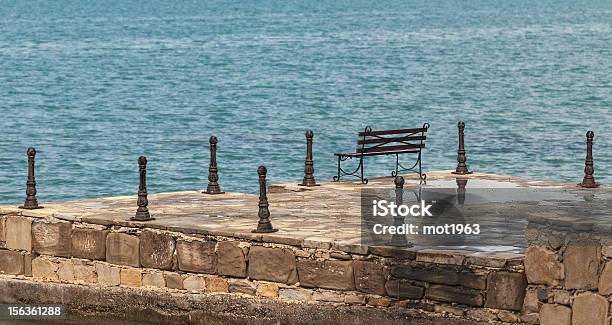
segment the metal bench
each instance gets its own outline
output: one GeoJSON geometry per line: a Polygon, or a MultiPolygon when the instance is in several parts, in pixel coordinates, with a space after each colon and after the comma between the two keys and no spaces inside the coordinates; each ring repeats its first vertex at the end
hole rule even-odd
{"type": "Polygon", "coordinates": [[[364,131],[358,133],[357,147],[356,152],[345,153],[347,152],[334,153],[338,158],[338,167],[337,176],[332,177],[334,181],[339,181],[342,176],[353,176],[359,178],[363,184],[368,184],[368,179],[364,177],[364,157],[368,156],[387,155],[395,155],[396,159],[395,170],[391,172],[391,176],[395,176],[404,171],[419,173],[420,183],[426,183],[426,175],[422,173],[421,163],[422,151],[425,147],[426,133],[430,125],[425,122],[421,128],[373,131],[368,125],[364,131]],[[413,166],[408,169],[400,163],[399,158],[399,154],[416,154],[416,160],[413,166]],[[356,169],[350,173],[341,167],[341,162],[354,158],[359,158],[359,163],[356,169]]]}

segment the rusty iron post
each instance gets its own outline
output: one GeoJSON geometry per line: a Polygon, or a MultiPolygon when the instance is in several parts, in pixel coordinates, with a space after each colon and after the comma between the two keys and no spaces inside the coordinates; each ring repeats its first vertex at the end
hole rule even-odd
{"type": "Polygon", "coordinates": [[[600,185],[595,182],[594,173],[594,164],[592,152],[594,133],[593,131],[589,131],[586,133],[587,143],[587,153],[585,163],[584,173],[585,173],[583,180],[579,185],[580,187],[587,188],[595,188],[600,185]]]}
{"type": "Polygon", "coordinates": [[[468,180],[467,178],[458,178],[456,179],[457,189],[457,201],[459,205],[463,205],[465,202],[466,191],[466,187],[468,180]]]}
{"type": "Polygon", "coordinates": [[[216,156],[218,139],[214,136],[211,136],[209,140],[210,148],[210,160],[208,180],[208,185],[206,191],[202,193],[211,194],[222,194],[226,192],[221,191],[218,181],[219,180],[216,156]]]}
{"type": "Polygon", "coordinates": [[[314,135],[313,131],[309,129],[305,134],[307,142],[307,146],[305,162],[303,183],[297,185],[304,186],[319,186],[319,184],[316,184],[314,173],[314,165],[312,149],[313,143],[313,139],[314,135]]]}
{"type": "Polygon", "coordinates": [[[258,215],[259,219],[258,224],[256,229],[251,232],[258,233],[269,233],[278,231],[278,229],[274,229],[270,220],[269,203],[268,203],[266,182],[266,178],[267,170],[265,166],[259,166],[258,170],[259,180],[259,193],[260,191],[259,199],[259,210],[258,215]]]}
{"type": "Polygon", "coordinates": [[[138,207],[135,216],[131,218],[131,220],[138,221],[147,221],[155,219],[151,217],[148,208],[148,202],[146,182],[146,172],[147,160],[145,156],[140,156],[138,160],[139,166],[139,186],[137,203],[138,207]]]}
{"type": "Polygon", "coordinates": [[[18,208],[25,209],[38,209],[43,208],[43,206],[39,206],[37,200],[36,196],[37,192],[36,188],[35,171],[35,158],[36,152],[35,148],[31,147],[27,149],[28,163],[28,176],[26,184],[26,198],[24,204],[18,208]]]}
{"type": "Polygon", "coordinates": [[[454,174],[458,174],[462,175],[467,174],[471,174],[472,172],[468,170],[466,162],[466,155],[464,141],[464,133],[465,123],[462,121],[458,123],[458,154],[457,158],[458,164],[455,172],[451,172],[454,174]]]}

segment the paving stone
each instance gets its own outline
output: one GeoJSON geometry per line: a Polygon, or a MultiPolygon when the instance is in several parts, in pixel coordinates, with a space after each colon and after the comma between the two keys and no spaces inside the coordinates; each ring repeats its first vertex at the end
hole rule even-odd
{"type": "Polygon", "coordinates": [[[207,277],[205,283],[206,281],[206,292],[213,293],[225,293],[229,292],[229,285],[227,280],[223,278],[217,277],[207,277]]]}
{"type": "Polygon", "coordinates": [[[58,265],[47,259],[39,257],[32,260],[32,276],[36,279],[48,280],[52,280],[56,281],[59,279],[57,273],[58,269],[58,265]]]}
{"type": "Polygon", "coordinates": [[[217,267],[217,257],[215,251],[216,242],[189,241],[179,240],[177,243],[177,253],[179,270],[198,273],[215,274],[217,267]]]}
{"type": "Polygon", "coordinates": [[[298,301],[307,302],[311,300],[312,298],[312,292],[308,290],[301,289],[285,288],[281,288],[279,291],[279,298],[286,300],[298,301]]]}
{"type": "Polygon", "coordinates": [[[609,305],[607,299],[599,295],[589,292],[588,292],[577,295],[574,299],[572,307],[572,325],[609,325],[605,323],[608,315],[609,305]]]}
{"type": "Polygon", "coordinates": [[[153,272],[155,273],[147,273],[143,274],[142,279],[142,285],[144,286],[148,286],[161,288],[165,288],[166,284],[165,279],[163,273],[157,272],[153,272]]]}
{"type": "Polygon", "coordinates": [[[424,294],[424,288],[419,286],[412,285],[411,283],[406,280],[400,279],[395,279],[387,281],[385,286],[387,294],[392,297],[399,299],[401,298],[416,299],[421,299],[424,294]]]}
{"type": "Polygon", "coordinates": [[[34,251],[40,254],[63,257],[71,257],[71,238],[72,224],[68,222],[56,222],[52,223],[48,222],[37,221],[32,224],[32,243],[34,251]]]}
{"type": "Polygon", "coordinates": [[[355,281],[355,286],[357,291],[374,294],[381,295],[381,296],[386,295],[385,286],[388,271],[384,266],[379,263],[367,261],[360,261],[358,260],[353,262],[355,281]]]}
{"type": "Polygon", "coordinates": [[[425,297],[429,299],[446,302],[454,302],[467,305],[476,306],[482,306],[484,302],[483,296],[480,292],[476,290],[463,287],[439,285],[431,285],[426,289],[425,297]]]}
{"type": "Polygon", "coordinates": [[[460,285],[476,289],[485,289],[487,280],[486,276],[473,273],[469,271],[460,271],[455,267],[440,265],[424,267],[399,264],[392,267],[391,274],[395,277],[408,279],[438,284],[455,285],[460,285]]]}
{"type": "Polygon", "coordinates": [[[140,267],[139,248],[139,237],[123,233],[108,233],[106,240],[106,261],[113,264],[130,266],[135,267],[140,267]]]}
{"type": "Polygon", "coordinates": [[[10,249],[19,250],[23,250],[28,252],[32,252],[32,220],[28,218],[17,216],[8,216],[5,222],[6,230],[6,247],[10,249]]]}
{"type": "Polygon", "coordinates": [[[541,306],[540,315],[540,325],[571,325],[572,310],[568,307],[560,305],[550,304],[545,304],[541,306]]]}
{"type": "Polygon", "coordinates": [[[14,251],[4,250],[0,250],[0,274],[20,275],[24,274],[25,268],[24,256],[20,252],[14,251]]]}
{"type": "Polygon", "coordinates": [[[83,228],[74,228],[72,231],[71,243],[72,255],[74,257],[95,260],[106,260],[106,239],[108,234],[108,230],[102,230],[83,228]]]}
{"type": "Polygon", "coordinates": [[[278,285],[271,283],[259,283],[257,286],[256,295],[259,296],[271,298],[277,298],[279,293],[279,289],[278,285]]]}
{"type": "Polygon", "coordinates": [[[304,287],[333,289],[338,290],[355,290],[355,285],[353,267],[352,261],[335,261],[325,260],[321,261],[313,260],[298,260],[297,265],[300,285],[304,287]]]}
{"type": "Polygon", "coordinates": [[[218,261],[217,268],[218,274],[233,277],[241,277],[243,278],[247,276],[247,265],[244,253],[238,242],[232,241],[222,241],[217,244],[217,251],[218,261]]]}
{"type": "Polygon", "coordinates": [[[600,245],[582,244],[584,245],[568,245],[563,255],[563,262],[565,273],[565,280],[564,287],[567,289],[581,289],[588,290],[597,289],[598,285],[598,272],[600,265],[600,245]]]}
{"type": "Polygon", "coordinates": [[[126,269],[121,269],[120,273],[120,277],[121,285],[127,286],[130,287],[141,287],[142,285],[142,272],[140,269],[128,268],[126,269]]]}
{"type": "Polygon", "coordinates": [[[180,274],[174,273],[164,273],[164,276],[167,288],[176,289],[184,289],[183,278],[180,274]]]}
{"type": "Polygon", "coordinates": [[[559,262],[555,253],[543,247],[537,246],[529,246],[526,253],[525,262],[525,271],[529,284],[542,284],[553,287],[558,286],[560,280],[564,279],[564,268],[563,263],[559,262]]]}
{"type": "Polygon", "coordinates": [[[168,270],[172,268],[173,264],[173,258],[176,244],[174,238],[169,235],[146,230],[139,235],[140,243],[139,242],[140,257],[140,263],[142,267],[168,270]]]}
{"type": "Polygon", "coordinates": [[[184,279],[183,284],[184,289],[192,291],[201,291],[205,290],[205,281],[203,277],[202,276],[190,275],[192,276],[188,276],[184,279]]]}
{"type": "Polygon", "coordinates": [[[255,284],[247,280],[229,280],[228,283],[228,289],[230,293],[240,293],[250,295],[256,295],[256,289],[257,289],[255,284]]]}
{"type": "Polygon", "coordinates": [[[251,279],[290,284],[295,284],[298,280],[295,257],[291,250],[278,248],[270,248],[259,246],[251,246],[249,252],[249,259],[248,272],[251,279]]]}
{"type": "Polygon", "coordinates": [[[608,295],[612,294],[612,261],[608,261],[605,265],[605,266],[601,274],[598,287],[599,287],[599,293],[603,295],[608,295]]]}
{"type": "Polygon", "coordinates": [[[485,307],[489,308],[511,310],[521,310],[524,300],[527,283],[526,276],[521,273],[499,272],[493,272],[489,274],[488,281],[487,296],[485,307]]]}
{"type": "Polygon", "coordinates": [[[97,279],[99,284],[109,286],[117,286],[121,284],[120,272],[120,268],[104,263],[95,263],[95,268],[98,279],[97,279]]]}

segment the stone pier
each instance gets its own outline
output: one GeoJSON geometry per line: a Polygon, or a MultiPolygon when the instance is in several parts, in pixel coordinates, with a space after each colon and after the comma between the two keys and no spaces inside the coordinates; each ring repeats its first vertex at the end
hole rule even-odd
{"type": "MultiPolygon", "coordinates": [[[[480,239],[480,244],[449,248],[416,242],[408,247],[365,245],[361,239],[360,190],[365,187],[394,187],[392,178],[377,178],[365,186],[353,182],[323,183],[315,188],[290,184],[270,185],[269,195],[271,219],[278,232],[269,234],[251,233],[257,222],[257,195],[229,192],[217,195],[204,195],[197,191],[149,195],[149,209],[156,220],[139,222],[129,220],[135,209],[135,197],[114,197],[59,203],[46,203],[43,210],[24,210],[3,205],[0,210],[0,303],[63,303],[74,315],[102,315],[111,311],[120,319],[173,323],[216,323],[257,324],[280,323],[472,324],[505,323],[610,325],[608,301],[612,292],[612,250],[606,240],[610,233],[590,236],[589,245],[570,245],[569,232],[561,228],[576,225],[566,217],[552,228],[555,215],[539,214],[516,220],[513,232],[490,233],[480,239]]],[[[574,185],[530,181],[518,178],[475,173],[467,177],[474,187],[549,187],[573,189],[574,185]]],[[[444,171],[428,173],[428,186],[455,187],[455,176],[444,171]]],[[[418,180],[406,176],[408,188],[418,188],[418,180]]],[[[576,228],[587,229],[581,220],[576,228]]]]}

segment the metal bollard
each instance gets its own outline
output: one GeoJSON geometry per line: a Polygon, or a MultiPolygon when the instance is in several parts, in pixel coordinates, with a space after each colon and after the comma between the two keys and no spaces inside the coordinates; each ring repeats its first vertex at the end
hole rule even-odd
{"type": "Polygon", "coordinates": [[[36,194],[37,194],[35,176],[35,158],[36,152],[35,148],[31,147],[27,149],[28,161],[28,176],[26,184],[26,198],[24,204],[18,208],[25,209],[38,209],[43,208],[43,206],[39,206],[37,201],[36,194]]]}
{"type": "Polygon", "coordinates": [[[138,207],[135,216],[131,218],[131,220],[138,221],[149,221],[155,219],[150,216],[148,208],[148,203],[146,181],[146,172],[147,160],[145,156],[140,156],[138,160],[139,166],[139,186],[137,203],[138,207]]]}
{"type": "Polygon", "coordinates": [[[221,191],[218,181],[219,180],[216,156],[218,139],[215,136],[211,136],[209,140],[210,148],[210,160],[208,180],[208,185],[206,191],[202,193],[211,194],[222,194],[226,192],[221,191]]]}
{"type": "Polygon", "coordinates": [[[465,123],[462,121],[458,123],[458,156],[457,158],[458,164],[455,172],[451,172],[454,174],[458,174],[462,175],[467,174],[471,174],[472,172],[468,170],[466,162],[466,155],[464,141],[464,133],[465,123]]]}
{"type": "Polygon", "coordinates": [[[259,180],[259,189],[260,193],[259,198],[259,210],[258,215],[259,219],[258,224],[256,229],[251,232],[258,233],[269,233],[278,231],[278,229],[274,229],[270,220],[269,204],[267,197],[266,178],[267,170],[265,166],[259,166],[258,170],[259,180]]]}
{"type": "Polygon", "coordinates": [[[585,188],[595,188],[600,185],[595,182],[594,173],[594,164],[592,152],[594,133],[593,131],[589,131],[586,133],[587,143],[587,153],[585,163],[584,173],[585,173],[583,180],[578,186],[585,188]]]}
{"type": "Polygon", "coordinates": [[[297,185],[304,186],[319,186],[319,184],[316,184],[314,173],[314,165],[312,149],[314,135],[313,131],[309,129],[305,134],[307,142],[307,146],[305,162],[303,183],[297,185]]]}

